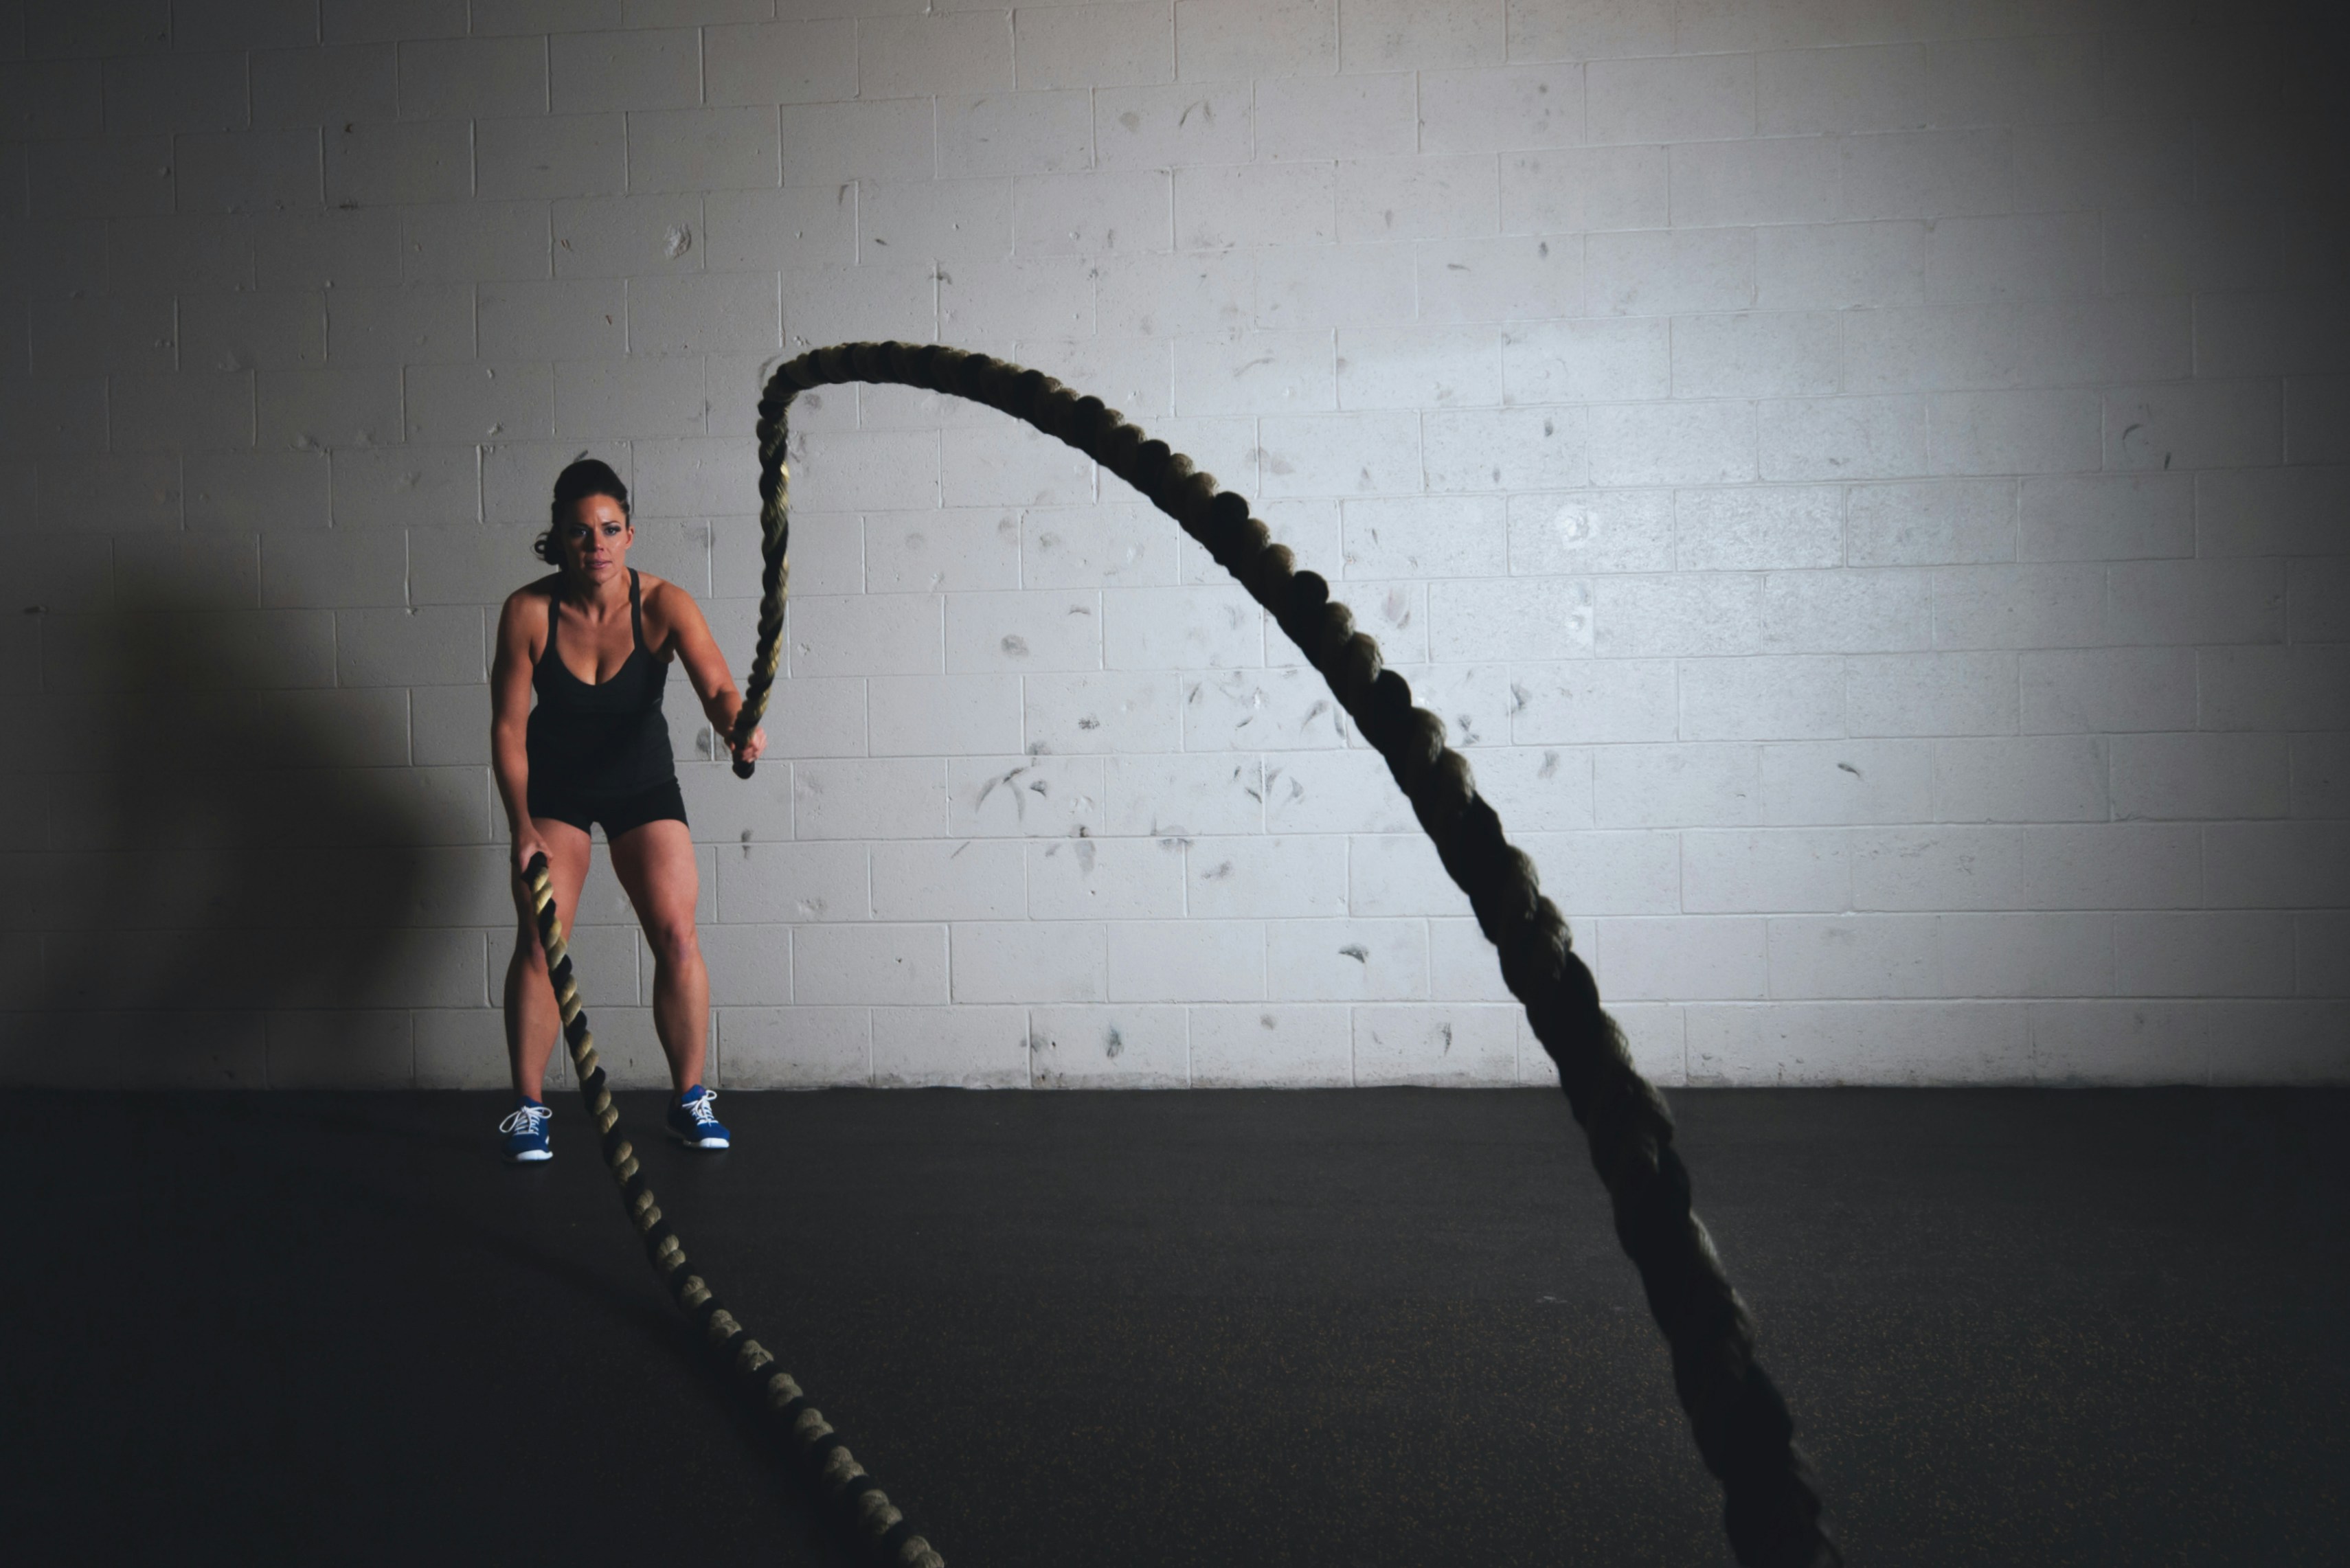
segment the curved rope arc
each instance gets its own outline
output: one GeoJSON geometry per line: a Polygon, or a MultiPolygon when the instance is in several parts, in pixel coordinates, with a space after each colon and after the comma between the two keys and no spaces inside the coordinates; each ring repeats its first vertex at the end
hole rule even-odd
{"type": "MultiPolygon", "coordinates": [[[[1652,1314],[1669,1347],[1677,1392],[1704,1462],[1724,1488],[1724,1526],[1738,1562],[1752,1568],[1841,1568],[1842,1553],[1825,1530],[1814,1471],[1794,1438],[1786,1402],[1754,1355],[1754,1325],[1691,1205],[1690,1176],[1672,1143],[1673,1123],[1661,1094],[1632,1066],[1620,1030],[1601,1007],[1596,982],[1526,856],[1510,844],[1438,715],[1412,704],[1409,688],[1316,572],[1300,570],[1239,496],[1093,397],[1080,395],[1040,371],[945,346],[858,342],[816,349],[786,362],[772,375],[757,409],[764,570],[755,654],[730,742],[738,750],[762,718],[777,670],[788,567],[788,409],[801,390],[853,381],[910,386],[977,401],[1023,421],[1083,452],[1169,514],[1249,591],[1310,660],[1388,766],[1499,954],[1503,975],[1552,1061],[1610,1200],[1618,1241],[1639,1272],[1652,1314]]],[[[747,779],[756,765],[736,760],[734,773],[747,779]]]]}
{"type": "Polygon", "coordinates": [[[899,1568],[944,1568],[944,1560],[908,1522],[794,1379],[730,1313],[689,1262],[681,1241],[663,1215],[629,1143],[624,1138],[577,988],[575,971],[555,903],[546,856],[538,855],[526,867],[525,883],[560,1011],[564,1034],[587,1112],[599,1129],[603,1157],[657,1277],[698,1331],[706,1352],[762,1405],[814,1480],[845,1513],[859,1541],[876,1557],[899,1568]]]}

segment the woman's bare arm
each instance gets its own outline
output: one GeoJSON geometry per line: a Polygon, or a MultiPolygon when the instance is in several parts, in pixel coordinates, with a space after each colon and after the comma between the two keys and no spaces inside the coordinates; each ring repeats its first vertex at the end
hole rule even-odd
{"type": "MultiPolygon", "coordinates": [[[[659,604],[660,618],[669,628],[668,644],[679,659],[721,744],[728,742],[743,701],[725,660],[697,604],[683,588],[665,581],[657,584],[648,599],[659,604]]],[[[764,729],[757,729],[738,753],[742,761],[756,761],[764,750],[764,729]]]]}
{"type": "Polygon", "coordinates": [[[501,611],[491,670],[493,770],[520,865],[527,858],[526,849],[540,847],[527,806],[528,777],[526,734],[534,663],[534,622],[541,617],[542,596],[525,587],[509,596],[501,611]]]}

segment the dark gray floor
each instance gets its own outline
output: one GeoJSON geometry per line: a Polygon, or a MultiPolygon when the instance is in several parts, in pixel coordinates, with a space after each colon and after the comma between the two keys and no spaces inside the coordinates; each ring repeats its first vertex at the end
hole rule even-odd
{"type": "MultiPolygon", "coordinates": [[[[1555,1094],[1379,1091],[1295,1094],[727,1096],[742,1147],[715,1159],[658,1150],[652,1177],[697,1262],[955,1565],[1720,1563],[1717,1493],[1689,1445],[1660,1348],[1563,1103],[1555,1094]]],[[[573,1106],[559,1106],[552,1166],[509,1171],[490,1152],[500,1105],[485,1096],[67,1097],[0,1096],[13,1220],[0,1320],[0,1535],[12,1562],[612,1561],[642,1552],[712,1563],[845,1562],[838,1542],[693,1353],[632,1243],[573,1106]]],[[[1757,1317],[1856,1564],[2338,1563],[2349,1540],[2350,1096],[2334,1093],[1742,1092],[1674,1095],[1701,1211],[1757,1317]]]]}

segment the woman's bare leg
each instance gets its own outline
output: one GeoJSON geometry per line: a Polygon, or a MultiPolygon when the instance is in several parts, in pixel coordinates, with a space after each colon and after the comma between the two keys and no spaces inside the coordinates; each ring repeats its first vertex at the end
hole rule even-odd
{"type": "MultiPolygon", "coordinates": [[[[518,874],[512,880],[520,922],[504,987],[504,1025],[514,1086],[518,1096],[544,1102],[544,1074],[560,1033],[560,1017],[526,887],[518,874]]],[[[567,940],[573,929],[577,903],[589,863],[591,841],[587,833],[561,820],[534,818],[535,827],[547,846],[550,881],[558,917],[567,940]]]]}
{"type": "Polygon", "coordinates": [[[709,986],[703,960],[699,949],[695,915],[699,888],[698,860],[687,825],[671,818],[645,823],[610,841],[614,869],[637,911],[654,958],[653,1012],[657,1035],[669,1060],[677,1093],[703,1081],[709,1020],[709,986]]]}

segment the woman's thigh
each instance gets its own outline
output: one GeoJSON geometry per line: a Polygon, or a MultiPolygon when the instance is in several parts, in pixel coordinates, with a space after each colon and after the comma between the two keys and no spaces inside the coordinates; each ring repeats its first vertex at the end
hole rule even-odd
{"type": "Polygon", "coordinates": [[[658,943],[665,934],[683,939],[692,936],[699,889],[698,860],[688,826],[672,817],[645,823],[612,839],[609,846],[613,867],[649,937],[658,943]]]}
{"type": "MultiPolygon", "coordinates": [[[[549,882],[555,898],[556,913],[567,937],[574,929],[577,908],[589,865],[592,841],[588,832],[556,818],[534,818],[534,826],[547,848],[549,882]]],[[[525,957],[542,956],[535,911],[531,904],[527,885],[517,872],[509,877],[518,914],[517,951],[525,957]]]]}

